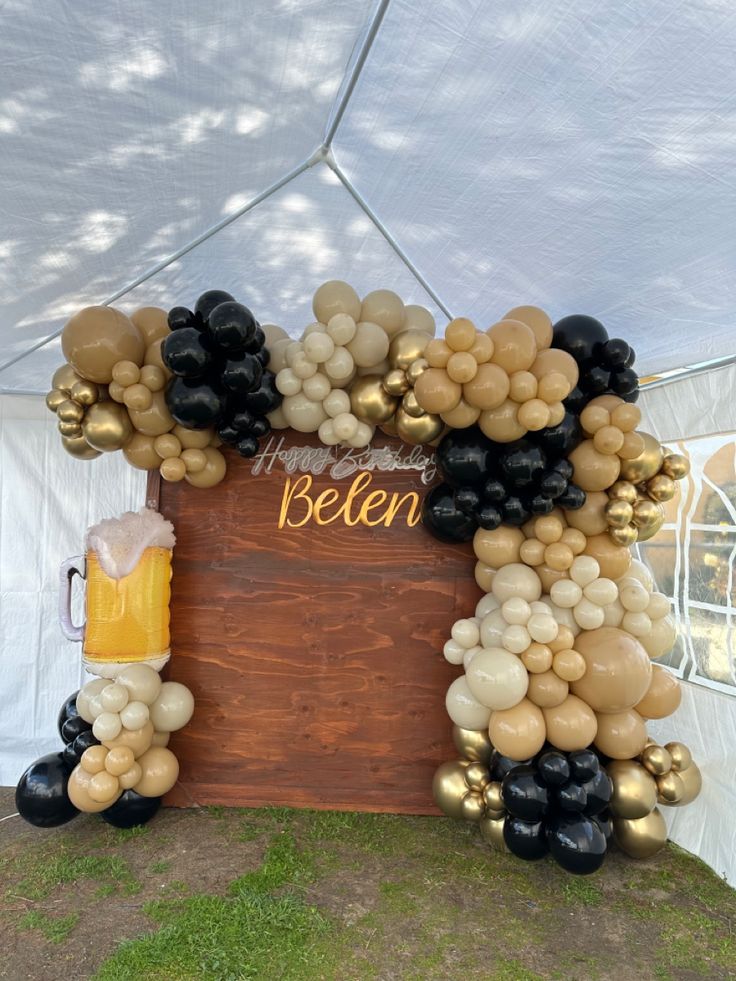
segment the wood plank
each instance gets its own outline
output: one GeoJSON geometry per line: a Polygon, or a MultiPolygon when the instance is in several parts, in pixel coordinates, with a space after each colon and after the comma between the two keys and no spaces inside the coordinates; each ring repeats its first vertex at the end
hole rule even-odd
{"type": "MultiPolygon", "coordinates": [[[[440,544],[419,525],[408,527],[405,506],[390,527],[343,523],[277,528],[286,475],[282,466],[253,475],[254,463],[228,453],[228,475],[221,485],[209,491],[163,482],[160,509],[175,525],[177,536],[172,587],[172,658],[167,675],[190,686],[197,700],[194,720],[170,742],[181,763],[180,783],[168,800],[174,804],[287,805],[412,813],[438,813],[431,798],[431,778],[436,765],[454,755],[444,703],[445,690],[458,672],[440,653],[455,618],[471,615],[480,593],[473,577],[474,559],[471,547],[440,544]]],[[[426,493],[418,471],[373,472],[370,490],[426,493]]],[[[332,486],[345,496],[355,475],[337,478],[326,472],[314,477],[311,497],[332,486]]],[[[283,447],[320,446],[314,437],[288,433],[283,447]]],[[[296,520],[306,511],[303,503],[290,512],[296,520]]],[[[382,438],[376,446],[397,444],[382,438]]]]}

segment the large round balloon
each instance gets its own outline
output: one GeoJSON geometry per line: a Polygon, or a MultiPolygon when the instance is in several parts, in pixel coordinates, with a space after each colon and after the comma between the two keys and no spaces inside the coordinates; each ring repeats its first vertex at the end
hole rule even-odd
{"type": "Polygon", "coordinates": [[[504,841],[511,852],[518,857],[530,861],[540,860],[548,853],[548,847],[544,822],[529,822],[513,816],[509,815],[505,818],[503,833],[504,841]]]}
{"type": "Polygon", "coordinates": [[[592,874],[603,864],[607,849],[606,836],[598,823],[583,815],[563,812],[553,816],[546,822],[547,840],[552,856],[565,870],[575,874],[592,874]]]}
{"type": "Polygon", "coordinates": [[[439,443],[436,453],[436,461],[440,472],[448,484],[455,488],[480,485],[484,483],[492,471],[495,446],[483,434],[476,425],[465,429],[451,430],[439,443]]]}
{"type": "Polygon", "coordinates": [[[586,663],[586,671],[583,677],[571,684],[572,691],[596,712],[615,713],[630,709],[640,701],[649,689],[652,675],[651,660],[638,640],[625,631],[612,627],[602,627],[596,630],[581,632],[576,639],[575,648],[583,657],[586,663]]]}
{"type": "Polygon", "coordinates": [[[502,789],[504,805],[510,814],[525,821],[534,822],[541,821],[548,809],[548,791],[535,765],[519,765],[510,770],[503,779],[502,789]]]}
{"type": "Polygon", "coordinates": [[[583,364],[598,361],[603,352],[603,347],[608,340],[608,334],[604,326],[595,318],[585,315],[570,315],[559,320],[553,327],[553,335],[552,346],[563,350],[570,354],[579,364],[583,364]]]}
{"type": "Polygon", "coordinates": [[[112,307],[92,306],[80,310],[66,324],[61,335],[62,350],[66,359],[80,376],[95,383],[106,384],[112,380],[112,369],[118,361],[127,360],[141,366],[145,352],[145,343],[140,332],[127,316],[112,307]]]}
{"type": "Polygon", "coordinates": [[[36,827],[47,828],[56,827],[64,824],[76,817],[79,812],[70,801],[67,792],[69,769],[65,764],[62,753],[58,752],[45,755],[30,765],[22,775],[16,787],[15,802],[19,814],[28,822],[36,827]]]}
{"type": "Polygon", "coordinates": [[[465,542],[473,538],[476,530],[476,522],[472,517],[464,513],[456,506],[452,489],[446,484],[440,484],[430,490],[424,499],[422,506],[422,520],[424,524],[433,535],[441,541],[452,543],[465,542]]]}
{"type": "Polygon", "coordinates": [[[161,797],[147,797],[141,795],[129,788],[108,808],[100,812],[102,818],[109,824],[119,828],[130,828],[146,824],[157,812],[161,805],[161,797]]]}
{"type": "MultiPolygon", "coordinates": [[[[166,393],[166,402],[173,418],[184,427],[190,429],[204,429],[217,424],[225,406],[225,401],[222,395],[210,385],[199,380],[180,377],[174,377],[169,384],[166,393]]],[[[177,331],[168,336],[175,337],[183,331],[177,331]]]]}

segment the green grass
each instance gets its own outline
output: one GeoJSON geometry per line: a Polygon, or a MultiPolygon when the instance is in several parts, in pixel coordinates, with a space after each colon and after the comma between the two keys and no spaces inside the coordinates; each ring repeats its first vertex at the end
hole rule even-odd
{"type": "Polygon", "coordinates": [[[74,883],[87,879],[101,882],[105,886],[112,886],[126,895],[134,895],[141,889],[141,884],[133,875],[127,862],[119,856],[109,855],[72,855],[63,850],[58,854],[50,856],[47,861],[39,860],[31,864],[27,869],[27,874],[14,888],[15,893],[26,899],[37,901],[45,899],[56,886],[74,883]]]}
{"type": "Polygon", "coordinates": [[[169,871],[172,863],[166,860],[160,860],[152,863],[149,870],[151,874],[162,874],[169,871]]]}
{"type": "Polygon", "coordinates": [[[19,926],[21,930],[28,930],[35,929],[40,930],[48,941],[58,944],[66,941],[79,920],[79,913],[75,912],[59,917],[53,917],[43,911],[31,910],[21,920],[19,926]]]}

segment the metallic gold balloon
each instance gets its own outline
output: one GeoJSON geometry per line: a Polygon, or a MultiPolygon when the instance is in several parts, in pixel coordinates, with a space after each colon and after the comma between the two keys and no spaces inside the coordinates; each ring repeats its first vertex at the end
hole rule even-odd
{"type": "Polygon", "coordinates": [[[607,765],[606,770],[612,782],[613,787],[610,808],[615,818],[637,819],[645,816],[653,810],[657,801],[657,786],[654,779],[646,769],[634,760],[614,760],[607,765]]]}
{"type": "Polygon", "coordinates": [[[126,408],[115,402],[94,403],[89,409],[85,416],[82,426],[85,439],[95,449],[104,452],[111,452],[122,448],[132,435],[134,430],[126,408]]]}
{"type": "Polygon", "coordinates": [[[388,394],[394,397],[400,397],[409,391],[410,386],[405,371],[399,369],[395,369],[388,372],[383,378],[383,387],[388,394]]]}
{"type": "Polygon", "coordinates": [[[406,370],[414,361],[421,358],[430,339],[426,333],[415,329],[409,329],[395,335],[390,343],[388,359],[392,369],[406,370]]]}
{"type": "Polygon", "coordinates": [[[465,770],[465,780],[469,789],[479,792],[483,791],[490,781],[488,769],[483,763],[476,761],[470,763],[465,770]]]}
{"type": "Polygon", "coordinates": [[[53,388],[46,396],[45,402],[50,411],[56,413],[57,409],[69,398],[68,394],[59,389],[53,388]]]}
{"type": "Polygon", "coordinates": [[[83,406],[90,406],[99,400],[99,387],[94,383],[86,380],[82,380],[75,383],[70,390],[70,397],[77,403],[83,406]]]}
{"type": "Polygon", "coordinates": [[[468,790],[465,780],[465,769],[468,764],[464,761],[449,761],[440,765],[434,775],[432,788],[434,800],[438,806],[447,816],[457,819],[463,818],[462,801],[468,790]]]}
{"type": "Polygon", "coordinates": [[[506,810],[502,795],[502,784],[498,781],[492,781],[487,784],[483,791],[484,802],[486,806],[487,810],[497,812],[506,810]]]}
{"type": "Polygon", "coordinates": [[[384,389],[381,375],[366,375],[358,378],[354,381],[350,394],[351,410],[359,420],[375,425],[383,424],[392,418],[398,406],[398,399],[392,396],[384,389]]]}
{"type": "Polygon", "coordinates": [[[74,384],[82,379],[77,374],[70,364],[66,363],[56,370],[52,378],[52,388],[61,390],[66,393],[68,397],[74,384]]]}
{"type": "Polygon", "coordinates": [[[480,793],[471,790],[466,793],[462,800],[461,805],[462,818],[466,820],[476,822],[480,821],[484,814],[485,808],[482,795],[480,793]]]}
{"type": "Polygon", "coordinates": [[[58,430],[63,437],[72,438],[76,438],[82,435],[82,428],[80,422],[69,422],[59,421],[57,425],[58,430]]]}
{"type": "Polygon", "coordinates": [[[481,834],[485,841],[489,843],[495,850],[504,851],[508,851],[503,835],[503,829],[506,817],[496,818],[485,817],[480,820],[479,825],[481,834]]]}
{"type": "Polygon", "coordinates": [[[641,763],[649,772],[656,776],[659,776],[669,772],[672,766],[672,759],[669,753],[664,747],[657,745],[651,745],[646,747],[641,754],[641,763]]]}
{"type": "Polygon", "coordinates": [[[644,499],[640,499],[634,507],[634,515],[633,524],[638,528],[638,541],[645,541],[654,536],[661,527],[664,522],[665,515],[662,506],[650,500],[644,499]]]}
{"type": "Polygon", "coordinates": [[[684,795],[684,784],[678,773],[671,771],[658,777],[656,781],[658,792],[658,802],[667,805],[678,803],[684,795]]]}
{"type": "Polygon", "coordinates": [[[653,500],[661,503],[669,501],[673,499],[677,491],[677,486],[674,480],[662,473],[656,475],[647,482],[646,486],[647,492],[653,500]]]}
{"type": "Polygon", "coordinates": [[[687,476],[690,471],[690,461],[684,456],[672,453],[665,456],[662,465],[662,472],[667,476],[675,480],[680,480],[687,476]]]}
{"type": "Polygon", "coordinates": [[[405,442],[411,445],[420,445],[428,443],[440,436],[444,429],[444,424],[439,416],[429,413],[424,413],[421,417],[415,418],[405,412],[399,406],[394,417],[397,435],[405,442]]]}
{"type": "Polygon", "coordinates": [[[412,389],[405,394],[402,400],[401,406],[403,411],[414,418],[419,418],[425,413],[421,406],[420,406],[412,389]]]}
{"type": "Polygon", "coordinates": [[[618,499],[609,500],[609,502],[605,509],[606,518],[610,528],[622,529],[627,527],[631,523],[634,513],[632,505],[626,501],[618,499]]]}
{"type": "Polygon", "coordinates": [[[83,407],[70,399],[66,399],[57,409],[57,416],[60,421],[65,422],[72,422],[80,424],[85,414],[83,407]]]}
{"type": "Polygon", "coordinates": [[[634,484],[627,480],[618,480],[607,491],[609,498],[624,501],[633,506],[638,500],[638,493],[634,484]]]}
{"type": "Polygon", "coordinates": [[[428,369],[429,364],[426,358],[417,358],[406,370],[406,378],[410,385],[413,386],[422,373],[428,369]]]}
{"type": "Polygon", "coordinates": [[[639,537],[638,529],[633,525],[628,525],[623,528],[613,528],[609,529],[609,536],[614,543],[621,546],[629,547],[638,541],[639,537]]]}
{"type": "Polygon", "coordinates": [[[379,427],[382,432],[386,435],[393,437],[398,436],[396,429],[393,419],[383,424],[379,427]]]}
{"type": "Polygon", "coordinates": [[[492,745],[488,736],[487,730],[468,730],[455,725],[452,730],[453,740],[459,754],[467,760],[489,763],[493,750],[492,745]]]}
{"type": "Polygon", "coordinates": [[[683,806],[692,802],[700,793],[702,786],[702,776],[700,770],[695,762],[691,762],[689,766],[678,773],[683,786],[683,793],[679,800],[671,806],[683,806]]]}
{"type": "Polygon", "coordinates": [[[79,459],[90,460],[100,456],[100,452],[89,445],[83,435],[76,437],[66,437],[62,436],[61,442],[64,449],[71,455],[79,459]]]}
{"type": "Polygon", "coordinates": [[[664,748],[669,752],[672,760],[672,771],[679,772],[685,770],[692,764],[692,756],[690,750],[685,744],[675,741],[666,743],[664,748]]]}
{"type": "Polygon", "coordinates": [[[650,814],[635,820],[615,818],[613,822],[613,830],[615,839],[620,848],[632,858],[645,859],[653,856],[663,848],[667,839],[667,831],[665,822],[660,811],[656,807],[650,814]]]}
{"type": "Polygon", "coordinates": [[[641,432],[644,442],[644,451],[639,456],[632,460],[622,460],[621,465],[620,478],[638,484],[647,480],[658,474],[662,466],[663,458],[662,446],[657,439],[649,434],[641,432]]]}

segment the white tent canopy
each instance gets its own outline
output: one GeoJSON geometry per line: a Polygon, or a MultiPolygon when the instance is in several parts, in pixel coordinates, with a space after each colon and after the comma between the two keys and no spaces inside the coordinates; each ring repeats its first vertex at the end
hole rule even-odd
{"type": "MultiPolygon", "coordinates": [[[[593,314],[635,346],[642,375],[716,361],[728,366],[655,389],[641,399],[650,429],[664,439],[687,439],[736,430],[736,237],[736,60],[736,11],[730,0],[634,0],[628,3],[460,0],[221,0],[213,4],[135,0],[113,7],[88,0],[6,1],[0,9],[0,272],[4,301],[0,338],[0,698],[5,714],[0,739],[0,783],[13,783],[29,759],[55,748],[54,715],[60,699],[81,679],[78,651],[59,636],[54,616],[58,561],[79,550],[84,529],[91,521],[141,504],[144,479],[116,456],[85,467],[62,453],[51,417],[39,397],[62,359],[57,337],[66,319],[83,305],[110,302],[129,312],[137,306],[191,304],[204,288],[227,288],[264,322],[275,322],[297,335],[311,320],[311,293],[326,278],[347,278],[361,294],[383,286],[431,309],[441,327],[451,315],[469,316],[484,328],[517,303],[538,303],[555,319],[573,311],[593,314]]],[[[675,727],[703,763],[707,789],[693,807],[667,814],[675,838],[736,880],[736,834],[731,817],[736,800],[736,689],[690,683],[675,727]]],[[[735,610],[727,604],[728,654],[735,610]]],[[[688,629],[687,603],[678,623],[688,629]]]]}

